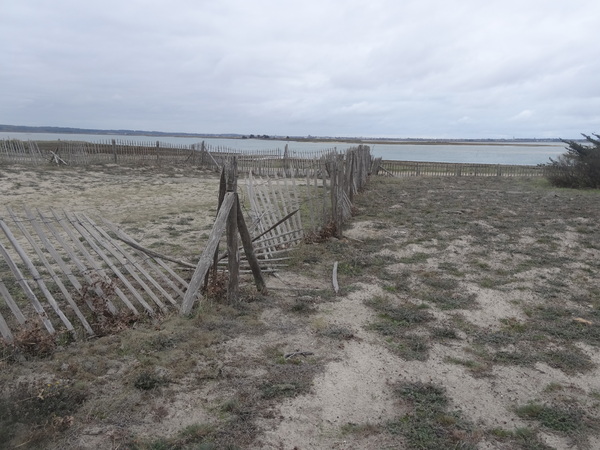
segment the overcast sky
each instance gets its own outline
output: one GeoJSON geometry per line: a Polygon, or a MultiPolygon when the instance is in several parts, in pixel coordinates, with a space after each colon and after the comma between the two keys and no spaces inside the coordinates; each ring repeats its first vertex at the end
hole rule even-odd
{"type": "Polygon", "coordinates": [[[600,131],[600,1],[592,0],[167,0],[0,0],[0,124],[217,133],[286,135],[456,138],[571,137],[600,131]]]}

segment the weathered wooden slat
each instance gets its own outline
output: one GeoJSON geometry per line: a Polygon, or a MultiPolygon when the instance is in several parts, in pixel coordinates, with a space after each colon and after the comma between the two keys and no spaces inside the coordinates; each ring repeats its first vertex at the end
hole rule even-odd
{"type": "MultiPolygon", "coordinates": [[[[256,217],[261,211],[261,224],[264,231],[260,234],[274,237],[273,249],[284,242],[280,235],[281,233],[279,229],[281,225],[284,221],[280,220],[269,197],[269,189],[264,189],[259,186],[255,191],[257,208],[255,212],[256,217]]],[[[264,249],[267,252],[271,249],[264,249]]]]}
{"type": "Polygon", "coordinates": [[[134,268],[139,270],[139,266],[135,262],[135,260],[130,261],[124,257],[115,243],[111,241],[109,236],[107,241],[99,232],[99,231],[86,217],[87,222],[83,222],[80,217],[73,213],[71,220],[76,220],[89,234],[97,242],[101,244],[108,252],[114,256],[117,260],[138,283],[142,288],[150,297],[163,311],[167,311],[165,304],[161,301],[151,288],[145,283],[134,269],[134,268]]]}
{"type": "Polygon", "coordinates": [[[157,290],[173,305],[178,306],[175,300],[171,296],[145,269],[142,265],[138,263],[135,257],[128,252],[116,242],[101,228],[90,218],[86,214],[81,214],[85,219],[97,232],[101,234],[104,239],[112,244],[117,250],[125,258],[126,262],[134,266],[157,290]]]}
{"type": "MultiPolygon", "coordinates": [[[[114,314],[118,312],[117,308],[105,294],[97,282],[90,277],[88,267],[79,259],[74,250],[62,237],[50,219],[45,218],[38,210],[39,216],[53,235],[61,244],[63,248],[67,252],[82,274],[86,281],[101,298],[103,298],[110,312],[114,314]]],[[[75,247],[85,259],[95,272],[104,280],[110,280],[105,272],[73,233],[70,228],[59,219],[55,211],[51,211],[55,220],[66,233],[75,247]]],[[[118,286],[112,285],[112,288],[117,296],[136,314],[140,314],[135,307],[124,294],[118,286]]]]}
{"type": "MultiPolygon", "coordinates": [[[[83,297],[83,292],[82,287],[78,280],[74,275],[69,267],[58,252],[53,244],[49,240],[31,211],[25,208],[25,212],[29,222],[37,234],[46,249],[59,266],[62,271],[78,293],[83,297]]],[[[92,312],[96,310],[89,299],[85,298],[83,299],[92,312]]],[[[69,248],[64,248],[68,255],[70,250],[69,248]]]]}
{"type": "Polygon", "coordinates": [[[252,271],[256,286],[259,292],[263,293],[267,293],[266,285],[256,256],[254,252],[251,236],[247,228],[239,200],[236,196],[236,206],[237,212],[237,226],[242,242],[246,258],[252,271]]]}
{"type": "Polygon", "coordinates": [[[262,199],[263,203],[263,207],[267,214],[266,215],[269,219],[269,223],[274,226],[273,235],[279,238],[279,243],[285,242],[279,236],[280,232],[285,232],[285,223],[281,223],[280,225],[274,225],[279,221],[281,217],[281,213],[278,213],[277,208],[277,202],[276,198],[271,197],[270,187],[269,183],[270,179],[268,179],[266,188],[258,190],[258,192],[262,199]]]}
{"type": "MultiPolygon", "coordinates": [[[[286,192],[288,200],[288,205],[290,210],[300,210],[300,203],[298,197],[298,186],[297,188],[295,177],[291,179],[291,192],[288,186],[288,181],[284,180],[286,188],[286,192]]],[[[300,231],[296,237],[302,238],[304,235],[302,222],[302,218],[301,214],[296,214],[292,219],[292,228],[300,231]]]]}
{"type": "Polygon", "coordinates": [[[84,328],[90,335],[94,335],[94,332],[87,320],[73,299],[70,293],[66,288],[60,278],[56,273],[49,262],[46,257],[29,232],[18,219],[12,210],[13,209],[8,208],[9,214],[21,232],[25,237],[48,272],[51,278],[59,288],[68,304],[82,324],[84,328]]]}
{"type": "MultiPolygon", "coordinates": [[[[132,246],[137,251],[152,258],[153,258],[152,253],[148,253],[147,250],[140,246],[138,242],[115,225],[105,219],[102,219],[103,221],[118,238],[128,245],[132,246]]],[[[189,284],[161,260],[162,255],[160,255],[154,259],[147,259],[146,263],[151,265],[153,260],[156,261],[156,264],[166,271],[177,281],[182,285],[185,290],[189,284]]],[[[159,273],[168,284],[179,294],[183,297],[184,293],[179,287],[158,268],[154,267],[155,273],[159,273]]]]}
{"type": "Polygon", "coordinates": [[[4,340],[8,342],[12,342],[13,340],[13,336],[7,323],[4,318],[2,314],[0,312],[0,333],[4,339],[4,340]]]}
{"type": "Polygon", "coordinates": [[[69,331],[73,331],[74,329],[73,325],[63,312],[52,294],[47,287],[43,278],[20,244],[16,239],[4,221],[0,218],[0,227],[23,262],[35,282],[46,298],[51,307],[69,331]]]}
{"type": "Polygon", "coordinates": [[[211,233],[205,248],[200,258],[197,266],[184,297],[180,311],[184,315],[190,313],[202,283],[212,263],[213,257],[219,241],[226,227],[226,222],[235,199],[235,195],[231,192],[227,192],[225,196],[223,203],[220,208],[211,233]]]}
{"type": "Polygon", "coordinates": [[[20,310],[10,293],[1,279],[0,280],[0,293],[5,300],[7,305],[20,325],[26,323],[26,319],[20,310]]]}
{"type": "MultiPolygon", "coordinates": [[[[123,283],[140,304],[144,307],[149,314],[153,315],[155,312],[153,309],[144,299],[130,282],[115,265],[112,261],[101,249],[90,235],[75,221],[65,213],[66,218],[69,222],[81,235],[100,258],[109,268],[123,283]]],[[[55,214],[56,219],[67,229],[57,215],[55,214]]],[[[127,302],[131,303],[128,298],[127,302]]]]}
{"type": "MultiPolygon", "coordinates": [[[[281,212],[284,210],[282,208],[285,204],[285,200],[282,198],[281,187],[279,183],[275,183],[269,178],[267,181],[267,188],[268,186],[267,194],[270,198],[274,215],[278,219],[287,215],[287,212],[281,212]],[[278,186],[275,189],[275,184],[278,186]]],[[[284,221],[280,226],[283,233],[289,232],[290,230],[288,221],[284,221]]]]}
{"type": "Polygon", "coordinates": [[[45,327],[52,334],[56,333],[54,327],[48,317],[43,307],[21,272],[10,256],[7,250],[0,241],[0,253],[4,258],[11,271],[27,297],[30,301],[45,327]]]}

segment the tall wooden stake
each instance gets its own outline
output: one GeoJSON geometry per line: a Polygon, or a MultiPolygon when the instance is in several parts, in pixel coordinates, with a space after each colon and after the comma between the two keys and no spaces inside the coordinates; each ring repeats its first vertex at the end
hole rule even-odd
{"type": "MultiPolygon", "coordinates": [[[[239,253],[237,215],[238,209],[234,204],[229,213],[226,230],[227,236],[228,266],[229,276],[227,294],[227,299],[229,303],[234,303],[238,301],[239,293],[239,265],[240,257],[239,253]]],[[[228,193],[233,193],[235,198],[234,203],[240,203],[237,194],[237,159],[234,157],[226,163],[226,180],[227,184],[226,189],[228,193]]]]}

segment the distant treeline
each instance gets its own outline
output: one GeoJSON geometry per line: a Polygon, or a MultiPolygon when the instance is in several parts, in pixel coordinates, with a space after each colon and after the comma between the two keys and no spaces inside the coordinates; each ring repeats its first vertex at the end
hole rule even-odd
{"type": "Polygon", "coordinates": [[[236,138],[243,136],[239,134],[200,134],[196,133],[148,131],[138,130],[127,130],[123,129],[115,130],[108,130],[90,129],[66,127],[36,126],[4,125],[0,123],[0,132],[40,133],[75,134],[119,135],[136,136],[169,136],[192,137],[236,138]]]}
{"type": "Polygon", "coordinates": [[[202,133],[168,132],[137,130],[105,130],[65,127],[6,125],[0,124],[0,132],[43,133],[74,134],[116,135],[133,136],[158,136],[212,138],[286,140],[315,142],[336,141],[357,144],[379,143],[410,144],[467,144],[494,143],[503,144],[547,142],[561,142],[562,138],[531,138],[489,139],[484,138],[472,139],[451,139],[421,138],[389,138],[367,137],[317,136],[286,136],[259,134],[249,134],[227,133],[218,134],[202,133]]]}

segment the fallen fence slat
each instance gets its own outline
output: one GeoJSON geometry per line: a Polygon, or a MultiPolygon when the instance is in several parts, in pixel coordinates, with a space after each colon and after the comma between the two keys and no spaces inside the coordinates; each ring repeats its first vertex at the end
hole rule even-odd
{"type": "Polygon", "coordinates": [[[48,289],[41,275],[26,253],[21,246],[3,220],[0,218],[0,226],[27,269],[31,275],[34,281],[42,292],[50,305],[55,312],[69,331],[72,331],[74,328],[72,324],[62,311],[53,296],[48,289]]]}
{"type": "Polygon", "coordinates": [[[175,301],[168,292],[164,290],[162,286],[137,262],[135,258],[113,240],[110,237],[104,230],[96,225],[93,220],[84,214],[82,214],[86,221],[103,237],[105,242],[110,242],[125,259],[122,264],[132,265],[174,306],[178,306],[175,301]]]}
{"type": "MultiPolygon", "coordinates": [[[[118,310],[111,300],[107,297],[97,281],[92,279],[89,274],[89,270],[77,256],[71,247],[62,237],[54,226],[50,218],[45,218],[38,210],[38,213],[55,238],[61,243],[63,248],[69,255],[78,268],[88,284],[92,287],[99,297],[104,298],[108,309],[113,314],[117,314],[118,310]]],[[[103,280],[110,280],[106,273],[68,227],[58,217],[54,211],[51,212],[54,216],[54,221],[60,225],[76,248],[79,251],[94,270],[103,280]]],[[[119,287],[110,281],[114,291],[125,304],[129,308],[136,314],[140,314],[135,307],[124,294],[119,287]]]]}
{"type": "MultiPolygon", "coordinates": [[[[137,290],[123,274],[107,256],[94,241],[90,235],[73,219],[67,215],[66,218],[71,225],[73,225],[94,251],[123,283],[131,293],[146,310],[150,315],[154,315],[155,313],[152,307],[148,304],[137,290]]],[[[62,222],[62,220],[55,214],[56,218],[67,231],[68,228],[62,222]]],[[[131,304],[130,300],[125,296],[124,296],[127,303],[131,304]]],[[[90,260],[93,260],[92,256],[88,253],[90,256],[90,260]]],[[[99,268],[97,263],[94,260],[94,263],[99,268]]]]}
{"type": "MultiPolygon", "coordinates": [[[[115,250],[115,246],[109,244],[110,238],[108,242],[99,234],[95,228],[86,226],[87,224],[81,221],[77,215],[73,214],[70,218],[71,222],[73,223],[77,222],[89,235],[92,238],[117,259],[117,260],[151,298],[163,312],[167,310],[165,305],[139,276],[136,271],[132,269],[132,265],[119,253],[118,249],[115,250]]],[[[71,215],[67,215],[68,218],[71,215]]]]}
{"type": "MultiPolygon", "coordinates": [[[[117,238],[137,251],[156,260],[156,264],[162,268],[186,289],[189,284],[167,265],[161,259],[170,260],[172,259],[159,254],[143,247],[131,237],[129,236],[115,225],[103,218],[103,221],[115,234],[117,238]]],[[[150,259],[146,262],[153,267],[156,273],[159,273],[168,284],[182,297],[184,296],[184,292],[169,278],[157,267],[152,263],[152,259],[150,259]]],[[[189,268],[194,268],[194,265],[181,261],[177,260],[173,262],[187,266],[189,264],[189,268]]]]}
{"type": "Polygon", "coordinates": [[[13,341],[13,336],[7,323],[4,318],[2,314],[0,312],[0,332],[2,335],[3,339],[10,343],[11,342],[13,341]]]}
{"type": "Polygon", "coordinates": [[[80,310],[70,293],[54,270],[42,251],[33,238],[33,237],[26,228],[16,216],[12,210],[13,209],[8,208],[9,213],[14,222],[25,237],[33,249],[51,277],[52,281],[54,281],[60,290],[70,307],[82,324],[87,333],[94,336],[94,332],[87,320],[80,310]]]}
{"type": "Polygon", "coordinates": [[[22,325],[26,322],[26,319],[20,310],[18,306],[10,293],[1,279],[0,280],[0,293],[5,300],[5,301],[12,312],[18,323],[22,325]]]}
{"type": "Polygon", "coordinates": [[[37,313],[49,333],[54,334],[55,330],[46,313],[43,307],[21,272],[10,256],[7,250],[0,241],[0,253],[4,258],[9,268],[37,313]]]}

